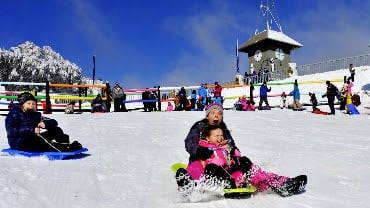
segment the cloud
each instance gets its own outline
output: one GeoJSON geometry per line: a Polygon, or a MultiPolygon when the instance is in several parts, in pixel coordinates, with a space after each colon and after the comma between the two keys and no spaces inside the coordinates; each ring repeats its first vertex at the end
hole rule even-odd
{"type": "Polygon", "coordinates": [[[290,31],[304,46],[293,53],[293,57],[296,53],[296,61],[300,64],[310,63],[332,59],[369,53],[365,43],[369,41],[370,28],[364,25],[370,25],[370,13],[363,8],[370,8],[370,2],[356,1],[349,3],[346,1],[335,1],[335,3],[328,1],[319,1],[314,7],[309,7],[294,14],[287,22],[288,36],[290,31]]]}
{"type": "Polygon", "coordinates": [[[222,1],[212,1],[208,9],[201,12],[195,12],[191,15],[168,20],[165,23],[167,29],[184,40],[184,44],[191,46],[189,50],[183,50],[176,59],[168,73],[161,78],[172,85],[180,85],[198,84],[205,81],[208,82],[232,80],[236,73],[235,49],[237,36],[235,31],[242,27],[237,23],[235,15],[226,2],[222,1]]]}

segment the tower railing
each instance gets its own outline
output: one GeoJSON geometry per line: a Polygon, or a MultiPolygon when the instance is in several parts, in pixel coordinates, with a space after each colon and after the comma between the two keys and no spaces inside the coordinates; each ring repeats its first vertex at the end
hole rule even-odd
{"type": "Polygon", "coordinates": [[[363,55],[354,56],[350,57],[342,58],[326,61],[310,64],[301,65],[296,68],[297,71],[299,76],[320,73],[344,69],[348,68],[351,63],[354,67],[363,66],[369,66],[370,64],[370,54],[365,54],[363,55]]]}
{"type": "MultiPolygon", "coordinates": [[[[350,57],[342,58],[315,63],[296,66],[296,70],[298,75],[300,76],[318,73],[322,73],[326,72],[339,70],[348,68],[351,63],[355,68],[361,66],[370,66],[370,54],[365,54],[363,55],[359,55],[350,57]]],[[[244,77],[244,83],[248,84],[251,83],[255,84],[257,83],[261,83],[264,81],[269,81],[282,80],[289,77],[288,68],[279,68],[274,70],[274,72],[269,71],[267,72],[262,72],[254,76],[249,75],[244,77]]]]}

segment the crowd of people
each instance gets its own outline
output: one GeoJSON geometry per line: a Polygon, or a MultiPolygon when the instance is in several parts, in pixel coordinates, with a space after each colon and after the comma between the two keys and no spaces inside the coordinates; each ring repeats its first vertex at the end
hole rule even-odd
{"type": "MultiPolygon", "coordinates": [[[[340,105],[339,110],[343,111],[350,114],[351,113],[348,107],[348,104],[352,104],[358,107],[361,103],[359,93],[352,93],[352,89],[354,84],[355,76],[355,69],[352,63],[349,66],[349,74],[348,78],[345,78],[343,85],[340,90],[333,83],[328,80],[325,82],[326,86],[326,90],[322,97],[323,98],[327,97],[330,111],[325,114],[331,115],[335,115],[335,100],[337,99],[340,105]]],[[[301,95],[297,80],[296,79],[293,85],[293,90],[287,94],[284,92],[281,93],[280,100],[280,109],[287,108],[299,111],[305,110],[304,109],[300,100],[301,99],[301,95]],[[287,96],[291,96],[293,101],[289,104],[287,96]]],[[[268,101],[268,94],[271,90],[271,87],[267,87],[266,81],[263,82],[260,88],[260,92],[259,96],[260,98],[257,110],[268,110],[271,108],[268,101]],[[265,102],[265,106],[261,105],[265,102]]],[[[238,110],[247,111],[254,110],[255,108],[253,100],[253,90],[251,89],[251,93],[249,101],[244,94],[234,105],[234,109],[238,110]]],[[[312,108],[313,113],[323,113],[317,106],[319,105],[315,92],[308,92],[309,98],[312,108]]]]}
{"type": "MultiPolygon", "coordinates": [[[[200,88],[187,91],[183,86],[176,94],[173,102],[168,102],[168,107],[165,111],[203,111],[206,106],[212,103],[217,103],[223,105],[224,99],[222,95],[222,87],[217,81],[210,89],[206,83],[201,83],[200,88]]],[[[361,105],[360,97],[357,93],[353,94],[351,90],[355,79],[355,69],[352,63],[349,66],[349,75],[340,90],[330,81],[326,81],[326,91],[321,97],[327,97],[330,110],[329,115],[335,115],[335,110],[334,106],[336,97],[340,105],[339,109],[348,112],[347,104],[361,105]]],[[[104,100],[100,94],[92,101],[91,108],[91,112],[110,112],[112,100],[114,104],[114,112],[126,112],[128,111],[125,105],[126,101],[126,95],[122,87],[116,82],[112,90],[108,88],[105,93],[104,100]]],[[[254,82],[250,82],[250,96],[242,95],[234,104],[234,109],[241,111],[270,110],[271,108],[268,99],[268,93],[271,92],[271,86],[267,86],[268,79],[264,79],[259,89],[259,101],[257,107],[253,98],[254,82]]],[[[280,96],[280,109],[287,108],[299,111],[304,110],[301,101],[301,95],[297,80],[295,80],[292,91],[288,93],[282,92],[280,96]],[[291,102],[288,96],[292,97],[291,102]]],[[[158,110],[156,104],[158,97],[156,91],[151,91],[147,88],[142,94],[143,106],[144,112],[149,112],[158,110]]],[[[312,105],[313,111],[318,111],[318,103],[315,93],[309,92],[308,96],[312,105]]],[[[73,113],[73,104],[66,107],[66,113],[73,113]]],[[[249,73],[248,77],[259,76],[254,70],[255,75],[249,73]]]]}
{"type": "Polygon", "coordinates": [[[176,95],[174,103],[175,105],[174,110],[179,111],[195,111],[193,110],[199,111],[203,111],[205,107],[206,106],[211,103],[218,103],[222,105],[223,104],[222,87],[218,82],[215,82],[214,85],[213,89],[208,88],[208,87],[207,83],[201,83],[200,87],[196,90],[195,89],[191,90],[190,95],[189,97],[185,88],[186,87],[181,87],[179,91],[176,95]]]}

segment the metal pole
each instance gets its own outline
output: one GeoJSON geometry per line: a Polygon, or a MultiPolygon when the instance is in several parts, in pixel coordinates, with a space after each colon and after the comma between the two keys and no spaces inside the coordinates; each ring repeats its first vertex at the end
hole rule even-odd
{"type": "Polygon", "coordinates": [[[93,55],[93,84],[94,86],[95,77],[96,67],[95,69],[95,64],[96,60],[95,62],[96,56],[97,55],[93,55]]]}

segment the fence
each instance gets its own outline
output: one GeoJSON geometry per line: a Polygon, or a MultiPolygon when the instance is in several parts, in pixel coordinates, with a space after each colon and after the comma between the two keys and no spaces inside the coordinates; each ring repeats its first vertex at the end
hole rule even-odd
{"type": "MultiPolygon", "coordinates": [[[[296,70],[299,76],[332,71],[343,69],[347,69],[351,63],[354,67],[363,66],[370,66],[370,54],[366,54],[362,55],[355,56],[326,61],[316,63],[297,66],[296,70]]],[[[252,84],[261,83],[264,81],[269,81],[282,80],[288,77],[288,68],[280,68],[273,71],[275,72],[266,72],[253,76],[244,76],[244,83],[247,84],[254,83],[252,84]]]]}
{"type": "Polygon", "coordinates": [[[305,75],[333,71],[348,68],[351,63],[355,66],[353,67],[364,66],[369,66],[370,64],[370,54],[364,54],[366,55],[361,55],[350,57],[343,58],[332,60],[320,62],[316,63],[297,66],[297,71],[299,76],[305,75]]]}

